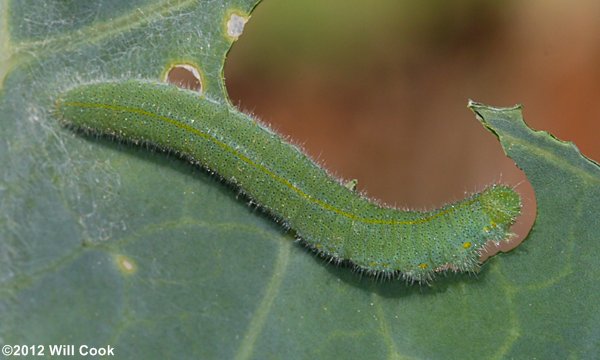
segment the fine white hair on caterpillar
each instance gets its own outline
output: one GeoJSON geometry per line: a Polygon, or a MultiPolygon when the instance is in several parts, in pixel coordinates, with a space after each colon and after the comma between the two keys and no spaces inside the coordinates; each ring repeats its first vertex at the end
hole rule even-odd
{"type": "Polygon", "coordinates": [[[521,211],[520,197],[510,186],[494,185],[462,200],[431,211],[413,211],[381,206],[355,191],[353,182],[345,183],[331,176],[299,149],[249,116],[227,104],[213,101],[194,92],[166,84],[136,80],[124,80],[80,85],[62,94],[55,103],[55,115],[67,126],[94,134],[103,134],[137,143],[151,144],[161,149],[174,152],[218,174],[226,181],[235,185],[249,198],[295,232],[307,246],[336,263],[346,260],[365,272],[384,278],[400,276],[410,282],[428,282],[440,271],[476,272],[479,267],[479,253],[487,241],[504,241],[511,237],[509,229],[521,211]]]}

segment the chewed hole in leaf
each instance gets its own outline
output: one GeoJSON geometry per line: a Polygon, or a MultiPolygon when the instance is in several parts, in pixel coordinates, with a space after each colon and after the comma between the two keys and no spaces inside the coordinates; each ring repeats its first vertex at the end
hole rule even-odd
{"type": "MultiPolygon", "coordinates": [[[[418,83],[429,84],[433,81],[430,68],[424,65],[418,79],[405,79],[401,70],[395,75],[387,70],[366,75],[357,88],[354,68],[366,66],[359,61],[369,61],[369,68],[378,69],[394,55],[398,64],[406,62],[404,48],[390,38],[388,49],[396,48],[395,54],[369,51],[369,41],[355,43],[364,47],[353,51],[370,55],[363,57],[350,57],[334,45],[356,40],[357,33],[342,34],[315,30],[321,35],[305,43],[302,33],[293,30],[302,26],[290,12],[274,3],[264,3],[253,13],[252,21],[228,55],[226,71],[227,89],[234,102],[248,108],[293,139],[302,139],[303,148],[314,157],[324,160],[327,168],[347,179],[360,178],[358,191],[402,208],[431,209],[453,201],[493,184],[521,184],[515,189],[524,196],[522,214],[508,232],[517,234],[497,245],[491,240],[486,246],[464,243],[461,248],[481,251],[482,262],[492,254],[516,248],[529,232],[536,214],[533,192],[523,173],[503,153],[500,144],[475,121],[469,119],[464,107],[458,106],[455,115],[443,106],[447,101],[437,99],[446,93],[430,93],[428,85],[419,91],[418,83]],[[304,72],[306,59],[325,53],[322,49],[333,49],[327,55],[335,59],[335,66],[311,67],[311,77],[293,75],[304,72]],[[261,29],[261,23],[271,10],[274,14],[290,16],[277,29],[277,37],[265,38],[266,29],[261,29]],[[276,49],[281,43],[305,45],[293,52],[293,56],[264,57],[265,49],[276,49]],[[390,84],[388,102],[372,101],[379,90],[384,84],[390,84]],[[414,106],[408,105],[414,98],[427,99],[427,103],[414,106]],[[312,127],[327,129],[314,136],[310,131],[312,127]],[[277,74],[278,63],[284,63],[286,67],[277,74]],[[394,81],[387,82],[381,75],[394,77],[394,81]],[[257,71],[259,65],[270,72],[257,71]],[[299,55],[298,51],[306,51],[306,57],[299,55]]],[[[497,238],[498,229],[489,222],[490,239],[497,238]]],[[[467,96],[473,89],[461,88],[462,80],[457,78],[455,84],[467,96]]],[[[345,23],[360,21],[361,16],[354,18],[343,17],[345,23]]],[[[318,62],[325,65],[329,60],[324,54],[318,62]]],[[[430,44],[433,54],[440,44],[430,44]]],[[[390,29],[390,34],[398,35],[397,29],[390,29]]],[[[475,52],[478,45],[469,43],[475,52]]],[[[350,182],[345,187],[354,188],[350,182]]]]}
{"type": "Polygon", "coordinates": [[[165,81],[181,88],[192,90],[197,92],[202,93],[203,88],[202,83],[202,79],[201,74],[198,68],[192,65],[188,64],[173,64],[167,71],[165,77],[165,81]]]}

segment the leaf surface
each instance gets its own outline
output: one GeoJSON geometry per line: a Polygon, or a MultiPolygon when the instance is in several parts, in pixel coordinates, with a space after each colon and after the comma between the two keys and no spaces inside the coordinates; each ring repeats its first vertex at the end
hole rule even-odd
{"type": "Polygon", "coordinates": [[[63,90],[81,83],[126,78],[161,79],[171,63],[195,64],[201,71],[203,92],[214,98],[227,98],[222,76],[225,55],[235,39],[226,34],[232,13],[246,18],[257,1],[118,1],[77,2],[0,2],[1,82],[0,117],[0,342],[4,344],[38,344],[113,345],[118,358],[462,358],[593,358],[600,350],[598,290],[600,233],[600,171],[597,164],[582,156],[572,144],[560,142],[547,133],[531,131],[522,120],[520,109],[495,109],[474,103],[470,104],[482,123],[498,137],[507,154],[525,171],[535,190],[539,216],[529,238],[513,252],[493,257],[478,276],[451,275],[425,287],[378,281],[330,264],[306,250],[266,215],[249,206],[217,178],[173,156],[104,139],[84,138],[60,127],[51,113],[53,101],[63,90]]]}

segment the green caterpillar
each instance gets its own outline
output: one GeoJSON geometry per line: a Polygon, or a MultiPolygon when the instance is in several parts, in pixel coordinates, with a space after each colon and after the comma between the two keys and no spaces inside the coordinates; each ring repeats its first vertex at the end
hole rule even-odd
{"type": "Polygon", "coordinates": [[[448,269],[471,272],[478,270],[479,253],[487,240],[502,241],[510,237],[508,230],[520,213],[521,205],[519,195],[509,187],[496,185],[463,200],[432,211],[405,211],[380,206],[357,193],[349,186],[332,177],[299,149],[246,115],[226,104],[210,100],[196,93],[165,84],[139,81],[121,81],[82,85],[63,93],[56,102],[55,112],[63,124],[89,132],[109,135],[138,143],[150,143],[162,149],[173,151],[217,173],[227,181],[237,186],[250,198],[295,232],[300,239],[316,252],[337,262],[348,261],[368,273],[386,277],[399,276],[411,282],[429,281],[438,272],[448,269]]]}

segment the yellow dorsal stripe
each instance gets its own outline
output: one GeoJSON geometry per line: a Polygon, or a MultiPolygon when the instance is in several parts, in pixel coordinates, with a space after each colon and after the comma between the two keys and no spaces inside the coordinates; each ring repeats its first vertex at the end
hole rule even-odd
{"type": "Polygon", "coordinates": [[[314,197],[306,193],[291,183],[286,179],[278,175],[263,165],[255,162],[251,159],[233,148],[227,144],[204,132],[180,121],[172,118],[150,112],[142,109],[117,105],[113,105],[97,103],[73,102],[61,102],[57,103],[58,110],[61,106],[70,107],[74,107],[94,109],[101,109],[119,112],[125,112],[147,116],[172,125],[185,131],[209,141],[218,146],[225,151],[233,155],[242,161],[262,172],[277,182],[284,185],[288,188],[296,193],[301,197],[312,203],[316,204],[325,210],[330,211],[354,221],[370,224],[391,225],[409,225],[425,223],[454,211],[459,208],[473,204],[478,199],[472,199],[429,216],[415,220],[389,220],[363,217],[338,208],[320,199],[314,197]]]}

